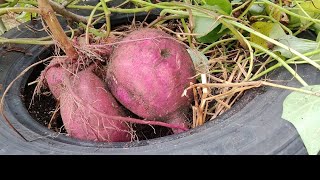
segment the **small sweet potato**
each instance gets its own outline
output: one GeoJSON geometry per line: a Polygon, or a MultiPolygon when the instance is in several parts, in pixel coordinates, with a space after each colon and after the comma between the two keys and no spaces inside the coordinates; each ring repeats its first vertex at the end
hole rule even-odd
{"type": "Polygon", "coordinates": [[[59,97],[63,88],[63,82],[64,74],[68,72],[67,71],[61,67],[59,63],[58,62],[63,58],[56,58],[52,60],[49,65],[44,71],[44,77],[51,92],[56,99],[59,99],[59,97]]]}
{"type": "Polygon", "coordinates": [[[118,104],[111,94],[105,88],[104,82],[89,69],[81,71],[74,75],[70,75],[69,72],[61,67],[53,66],[46,71],[45,77],[49,87],[54,96],[60,101],[60,111],[65,128],[70,136],[78,139],[87,140],[111,142],[117,142],[121,141],[126,142],[131,140],[131,136],[129,127],[125,121],[115,120],[111,120],[96,113],[99,112],[113,116],[125,116],[123,109],[118,104]]]}

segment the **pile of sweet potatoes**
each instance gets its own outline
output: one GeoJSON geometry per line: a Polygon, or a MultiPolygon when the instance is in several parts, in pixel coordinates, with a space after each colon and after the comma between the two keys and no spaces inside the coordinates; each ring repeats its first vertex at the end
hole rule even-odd
{"type": "MultiPolygon", "coordinates": [[[[104,59],[107,63],[102,65],[92,60],[89,64],[79,59],[75,62],[71,63],[65,58],[60,57],[52,60],[50,64],[43,72],[43,76],[49,88],[54,96],[60,103],[60,111],[63,122],[68,134],[72,137],[87,140],[111,142],[123,142],[132,140],[132,134],[131,123],[135,123],[166,126],[172,128],[174,133],[179,133],[188,129],[188,113],[192,100],[192,95],[182,96],[184,89],[190,85],[190,82],[194,82],[195,71],[193,63],[185,47],[169,35],[159,30],[146,28],[134,31],[122,39],[115,42],[112,47],[110,44],[103,44],[111,50],[109,51],[97,51],[94,53],[100,56],[99,60],[104,59]],[[129,111],[142,118],[140,119],[129,118],[127,113],[129,111]]],[[[101,47],[101,44],[95,47],[101,47]]]]}

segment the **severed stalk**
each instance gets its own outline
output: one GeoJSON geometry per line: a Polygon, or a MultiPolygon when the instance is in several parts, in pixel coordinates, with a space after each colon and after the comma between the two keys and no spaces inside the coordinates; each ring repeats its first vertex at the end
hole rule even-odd
{"type": "Polygon", "coordinates": [[[66,54],[70,59],[70,60],[74,60],[78,58],[78,54],[71,42],[65,34],[56,16],[54,11],[50,5],[48,0],[38,0],[38,2],[40,13],[42,17],[48,26],[52,34],[53,38],[53,39],[57,41],[60,47],[66,54]]]}

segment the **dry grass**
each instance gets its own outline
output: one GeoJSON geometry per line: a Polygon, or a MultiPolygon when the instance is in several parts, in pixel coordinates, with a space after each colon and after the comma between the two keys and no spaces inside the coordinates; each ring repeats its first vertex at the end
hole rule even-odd
{"type": "MultiPolygon", "coordinates": [[[[237,41],[233,41],[226,43],[221,43],[216,46],[209,49],[205,52],[205,56],[209,59],[204,61],[203,57],[196,55],[199,60],[195,65],[198,82],[197,84],[191,84],[187,91],[193,91],[194,101],[192,109],[193,114],[192,121],[192,128],[202,125],[209,120],[213,120],[218,116],[222,114],[233,106],[236,101],[241,97],[246,90],[260,86],[259,83],[251,84],[246,82],[245,78],[252,75],[248,75],[249,63],[249,52],[241,47],[237,41]]],[[[194,52],[203,50],[208,46],[206,45],[198,43],[193,34],[185,33],[182,27],[182,22],[179,20],[172,20],[157,26],[156,27],[167,32],[190,48],[194,52]],[[172,26],[173,23],[176,26],[172,26]]],[[[186,95],[186,91],[182,94],[186,95]]]]}

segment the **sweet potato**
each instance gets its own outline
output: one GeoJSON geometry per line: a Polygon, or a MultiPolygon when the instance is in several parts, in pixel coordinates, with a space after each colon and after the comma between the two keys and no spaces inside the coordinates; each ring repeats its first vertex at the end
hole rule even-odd
{"type": "Polygon", "coordinates": [[[50,63],[48,67],[44,70],[44,74],[43,75],[51,92],[56,99],[59,99],[59,97],[63,88],[63,82],[64,74],[68,72],[60,66],[59,61],[63,60],[63,58],[54,58],[50,63]]]}
{"type": "Polygon", "coordinates": [[[75,75],[66,75],[70,73],[61,67],[57,67],[53,66],[47,70],[46,77],[47,82],[54,96],[58,98],[60,102],[60,112],[65,128],[70,136],[76,138],[84,140],[103,141],[107,142],[130,141],[131,137],[128,125],[123,121],[109,119],[96,113],[96,111],[113,116],[125,116],[123,109],[118,104],[111,94],[106,90],[103,82],[89,69],[80,72],[75,75]]]}
{"type": "MultiPolygon", "coordinates": [[[[179,124],[187,127],[186,118],[187,120],[187,112],[190,106],[192,98],[191,93],[186,97],[181,96],[185,88],[188,87],[190,82],[196,83],[193,77],[195,74],[195,69],[192,61],[184,46],[175,40],[169,35],[159,30],[146,28],[144,29],[136,30],[120,41],[119,45],[114,50],[110,58],[110,62],[107,71],[107,84],[110,90],[115,97],[121,104],[134,113],[141,117],[153,120],[159,120],[174,124],[179,124]]],[[[176,134],[179,130],[173,129],[176,134]]]]}

